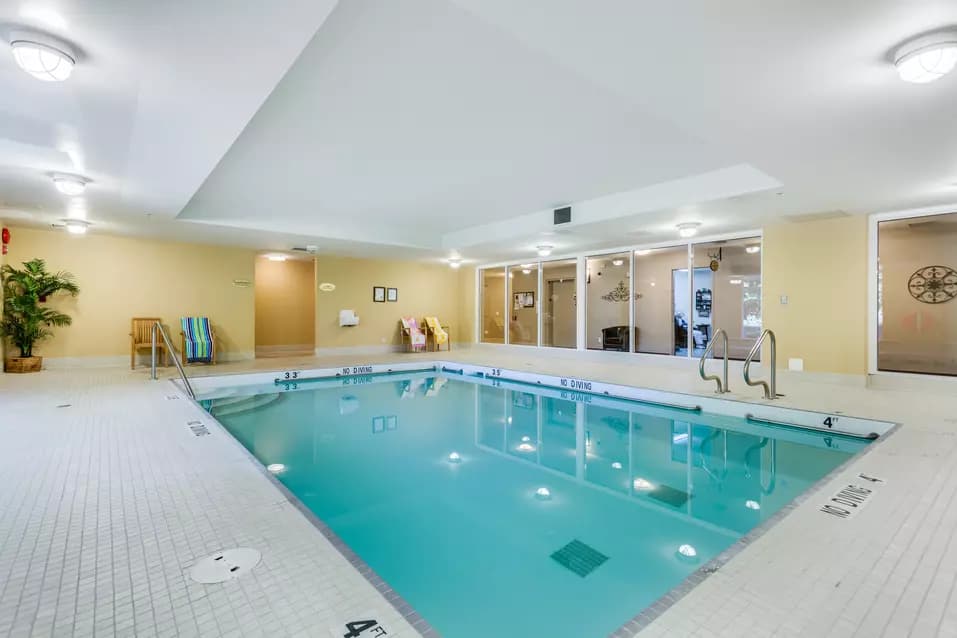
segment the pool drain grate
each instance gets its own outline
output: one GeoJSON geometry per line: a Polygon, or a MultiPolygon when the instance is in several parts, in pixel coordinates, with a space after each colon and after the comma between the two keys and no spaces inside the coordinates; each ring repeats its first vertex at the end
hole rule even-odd
{"type": "Polygon", "coordinates": [[[649,497],[673,507],[683,507],[689,498],[689,493],[666,485],[658,485],[654,490],[648,493],[649,497]]]}
{"type": "Polygon", "coordinates": [[[551,558],[564,567],[583,578],[589,574],[610,558],[590,546],[576,539],[572,541],[552,554],[551,558]]]}
{"type": "Polygon", "coordinates": [[[201,436],[205,436],[210,434],[209,430],[202,422],[198,421],[188,421],[187,424],[194,435],[198,437],[201,436]]]}
{"type": "Polygon", "coordinates": [[[232,548],[215,553],[200,560],[190,569],[190,576],[194,581],[204,584],[211,584],[222,583],[237,578],[258,565],[261,559],[261,553],[257,550],[250,548],[232,548]]]}

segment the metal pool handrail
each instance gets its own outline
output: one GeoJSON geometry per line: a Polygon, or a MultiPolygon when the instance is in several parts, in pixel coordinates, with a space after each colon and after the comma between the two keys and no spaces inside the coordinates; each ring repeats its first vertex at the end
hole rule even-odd
{"type": "Polygon", "coordinates": [[[717,393],[725,393],[729,392],[728,374],[728,336],[724,329],[718,329],[712,337],[700,359],[699,366],[699,373],[702,379],[706,381],[712,380],[717,383],[717,393]],[[723,380],[716,375],[706,375],[705,370],[705,365],[708,355],[713,352],[715,344],[720,335],[723,339],[724,350],[723,359],[723,380]]]}
{"type": "Polygon", "coordinates": [[[158,378],[157,373],[157,332],[161,335],[169,354],[172,357],[189,397],[195,399],[195,394],[184,370],[179,360],[178,354],[173,346],[165,329],[159,321],[153,323],[151,330],[151,377],[154,381],[158,378]]]}
{"type": "Polygon", "coordinates": [[[764,398],[773,400],[779,396],[776,391],[776,338],[774,332],[769,329],[765,329],[750,351],[746,358],[743,369],[743,375],[745,383],[750,386],[762,386],[764,389],[764,398]],[[752,381],[750,377],[750,366],[754,358],[760,351],[763,343],[766,337],[770,337],[770,361],[769,382],[762,380],[752,381]]]}

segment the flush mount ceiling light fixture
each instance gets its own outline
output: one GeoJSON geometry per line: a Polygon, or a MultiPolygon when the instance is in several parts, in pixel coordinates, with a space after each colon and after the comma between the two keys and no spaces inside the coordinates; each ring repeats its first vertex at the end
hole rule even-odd
{"type": "Polygon", "coordinates": [[[746,250],[746,253],[751,254],[755,254],[759,253],[761,249],[760,246],[756,245],[751,245],[753,246],[747,246],[745,250],[746,250]]]}
{"type": "Polygon", "coordinates": [[[680,237],[685,238],[689,238],[697,234],[698,228],[702,225],[698,222],[688,222],[682,223],[676,225],[680,237]]]}
{"type": "Polygon", "coordinates": [[[41,32],[26,30],[15,30],[10,35],[10,43],[14,58],[18,66],[24,71],[41,81],[54,82],[64,81],[70,77],[76,62],[76,55],[72,47],[60,39],[41,32]]]}
{"type": "Polygon", "coordinates": [[[62,219],[62,224],[68,233],[78,235],[82,235],[86,233],[91,224],[85,220],[79,219],[71,219],[62,219]]]}
{"type": "Polygon", "coordinates": [[[951,29],[930,34],[913,39],[900,46],[894,54],[894,63],[902,80],[912,83],[929,83],[937,80],[953,70],[957,64],[957,30],[951,29]]]}
{"type": "Polygon", "coordinates": [[[458,257],[451,257],[446,260],[451,268],[456,269],[460,268],[462,261],[462,259],[458,257]]]}
{"type": "Polygon", "coordinates": [[[56,173],[51,176],[55,186],[59,192],[72,197],[78,196],[83,194],[87,185],[91,180],[81,176],[66,174],[56,173]]]}
{"type": "Polygon", "coordinates": [[[275,262],[284,262],[289,258],[285,255],[281,254],[271,254],[267,256],[267,260],[275,262]]]}
{"type": "Polygon", "coordinates": [[[536,247],[538,255],[544,257],[551,255],[554,246],[545,244],[547,245],[540,245],[536,247]]]}

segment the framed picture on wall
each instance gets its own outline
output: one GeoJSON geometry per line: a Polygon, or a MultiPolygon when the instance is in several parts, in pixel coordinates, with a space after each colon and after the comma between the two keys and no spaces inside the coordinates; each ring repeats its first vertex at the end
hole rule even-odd
{"type": "Polygon", "coordinates": [[[373,302],[385,302],[386,294],[386,288],[381,286],[373,286],[373,302]]]}
{"type": "Polygon", "coordinates": [[[535,304],[535,294],[532,290],[527,292],[517,292],[513,294],[513,309],[518,310],[524,308],[534,308],[535,304]]]}
{"type": "Polygon", "coordinates": [[[398,293],[397,288],[387,288],[387,302],[397,302],[398,297],[398,293]]]}

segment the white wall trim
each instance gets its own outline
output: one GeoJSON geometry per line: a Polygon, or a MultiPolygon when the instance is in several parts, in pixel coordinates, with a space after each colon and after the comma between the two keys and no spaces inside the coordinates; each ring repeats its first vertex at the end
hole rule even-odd
{"type": "MultiPolygon", "coordinates": [[[[639,244],[597,249],[590,251],[579,251],[550,255],[546,258],[536,257],[537,263],[593,257],[597,257],[629,251],[665,248],[671,248],[693,244],[754,238],[761,239],[763,245],[763,229],[753,229],[728,233],[708,235],[686,239],[675,239],[651,243],[639,244]]],[[[514,266],[520,263],[536,263],[533,261],[523,260],[520,256],[510,260],[476,265],[476,270],[514,266]]]]}

